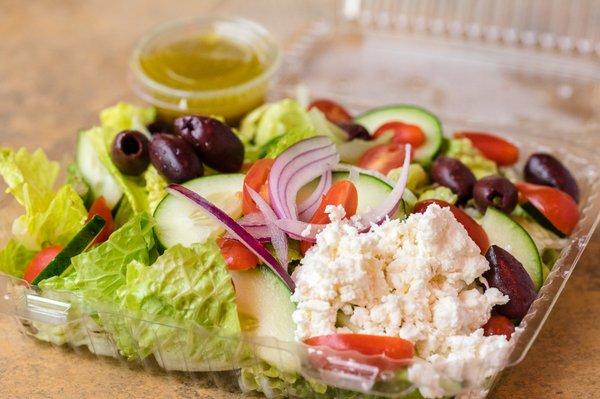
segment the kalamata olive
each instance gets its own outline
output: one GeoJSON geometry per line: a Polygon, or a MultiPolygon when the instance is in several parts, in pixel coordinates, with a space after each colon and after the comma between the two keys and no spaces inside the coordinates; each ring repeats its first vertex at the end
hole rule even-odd
{"type": "Polygon", "coordinates": [[[159,173],[171,182],[180,183],[203,175],[204,168],[202,163],[191,146],[182,138],[178,136],[163,133],[155,135],[152,139],[149,146],[150,160],[159,173]]]}
{"type": "Polygon", "coordinates": [[[499,176],[486,176],[475,183],[473,190],[473,196],[475,203],[481,212],[484,213],[488,206],[494,207],[508,214],[516,207],[518,200],[518,191],[514,185],[506,178],[499,176]]]}
{"type": "Polygon", "coordinates": [[[144,172],[148,166],[149,162],[148,145],[148,140],[145,135],[138,131],[127,130],[119,133],[115,138],[111,147],[111,158],[113,162],[122,173],[128,175],[138,175],[144,172]]]}
{"type": "Polygon", "coordinates": [[[192,145],[198,155],[205,164],[218,171],[228,173],[240,171],[244,158],[244,147],[240,140],[228,126],[217,120],[212,118],[199,116],[185,116],[176,118],[175,123],[176,130],[186,141],[192,145]]]}
{"type": "Polygon", "coordinates": [[[153,135],[161,133],[165,133],[172,134],[174,133],[174,128],[172,124],[162,120],[156,120],[146,126],[149,132],[153,135]]]}
{"type": "Polygon", "coordinates": [[[444,156],[439,156],[432,165],[431,174],[433,181],[452,190],[458,197],[458,202],[463,203],[472,196],[473,188],[476,182],[476,179],[470,169],[457,159],[444,156]]]}
{"type": "Polygon", "coordinates": [[[526,163],[524,170],[524,174],[526,181],[537,184],[551,186],[567,193],[577,202],[579,202],[579,189],[576,180],[570,172],[560,161],[550,154],[542,153],[536,153],[531,155],[526,163]]]}
{"type": "Polygon", "coordinates": [[[512,319],[520,319],[524,317],[537,295],[533,282],[521,263],[507,251],[493,244],[488,250],[485,255],[490,265],[490,269],[483,274],[487,281],[490,287],[494,287],[509,297],[509,302],[503,305],[496,306],[495,309],[498,313],[512,319]]]}
{"type": "Polygon", "coordinates": [[[356,139],[367,140],[367,141],[371,139],[371,136],[365,127],[359,124],[351,122],[341,122],[336,124],[345,131],[348,136],[348,141],[356,139]]]}

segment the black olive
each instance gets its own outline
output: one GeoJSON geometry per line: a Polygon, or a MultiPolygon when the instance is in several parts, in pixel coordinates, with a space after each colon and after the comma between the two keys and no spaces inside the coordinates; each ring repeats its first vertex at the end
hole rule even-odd
{"type": "Polygon", "coordinates": [[[494,207],[508,214],[516,207],[518,200],[518,191],[514,185],[506,178],[499,176],[488,176],[477,181],[473,189],[473,196],[475,203],[480,211],[484,213],[488,206],[494,207]]]}
{"type": "Polygon", "coordinates": [[[351,122],[341,122],[336,124],[345,131],[348,136],[348,141],[356,139],[367,140],[365,141],[371,140],[371,136],[365,127],[359,124],[351,122]]]}
{"type": "Polygon", "coordinates": [[[439,156],[434,162],[431,169],[431,177],[435,182],[452,190],[458,197],[458,203],[465,203],[472,195],[473,188],[476,181],[475,177],[468,167],[465,166],[460,160],[444,156],[439,156]]]}
{"type": "Polygon", "coordinates": [[[488,250],[485,255],[490,265],[490,269],[482,275],[487,281],[490,287],[494,287],[509,297],[509,302],[494,308],[497,312],[511,319],[521,319],[526,315],[529,308],[537,296],[534,284],[531,278],[520,262],[507,251],[493,244],[488,250]]]}
{"type": "Polygon", "coordinates": [[[221,172],[228,173],[236,172],[240,170],[242,166],[244,158],[244,147],[241,141],[231,128],[219,121],[213,118],[198,116],[184,116],[176,119],[174,123],[177,133],[187,141],[195,150],[198,155],[205,164],[214,169],[221,172]]]}
{"type": "Polygon", "coordinates": [[[138,131],[127,130],[119,133],[114,140],[111,149],[111,158],[113,162],[122,173],[128,175],[138,175],[144,172],[148,166],[149,162],[148,145],[148,140],[145,135],[138,131]]]}
{"type": "Polygon", "coordinates": [[[524,168],[524,173],[526,181],[536,184],[545,185],[553,187],[563,191],[570,195],[576,202],[579,202],[579,188],[575,179],[568,169],[557,159],[552,155],[544,153],[537,153],[530,156],[524,168]]]}
{"type": "Polygon", "coordinates": [[[169,182],[180,183],[203,175],[204,171],[203,165],[191,146],[182,138],[178,136],[163,133],[155,135],[150,143],[150,159],[153,165],[161,175],[165,177],[169,182]]]}
{"type": "Polygon", "coordinates": [[[149,132],[153,135],[157,134],[162,133],[174,134],[174,128],[172,124],[162,120],[156,120],[146,126],[149,132]]]}

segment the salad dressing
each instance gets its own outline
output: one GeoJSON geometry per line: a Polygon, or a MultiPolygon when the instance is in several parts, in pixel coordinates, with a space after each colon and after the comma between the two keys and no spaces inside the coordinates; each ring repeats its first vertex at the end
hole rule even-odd
{"type": "Polygon", "coordinates": [[[141,67],[148,77],[161,84],[176,89],[193,91],[216,90],[229,88],[248,82],[263,73],[265,69],[265,63],[253,48],[246,44],[215,33],[207,33],[191,37],[184,38],[165,44],[158,44],[140,57],[141,67]]]}

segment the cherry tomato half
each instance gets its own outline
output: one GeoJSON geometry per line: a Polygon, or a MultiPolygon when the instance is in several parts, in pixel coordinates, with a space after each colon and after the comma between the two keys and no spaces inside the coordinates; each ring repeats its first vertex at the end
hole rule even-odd
{"type": "Polygon", "coordinates": [[[110,235],[113,231],[114,223],[111,211],[102,195],[93,202],[88,213],[88,222],[94,215],[98,215],[105,220],[105,225],[99,234],[96,238],[94,242],[95,244],[101,243],[107,240],[110,235]]]}
{"type": "Polygon", "coordinates": [[[501,166],[506,166],[511,165],[517,162],[519,155],[519,149],[513,144],[492,134],[479,132],[456,132],[453,137],[460,138],[466,138],[470,140],[474,147],[478,149],[485,157],[494,161],[501,166]]]}
{"type": "Polygon", "coordinates": [[[336,124],[344,122],[352,122],[352,117],[348,111],[344,107],[337,103],[333,101],[325,99],[317,99],[309,104],[308,109],[316,108],[322,112],[329,121],[336,124]]]}
{"type": "Polygon", "coordinates": [[[242,197],[243,198],[242,207],[243,213],[246,215],[260,211],[254,201],[251,197],[246,187],[247,186],[251,188],[255,191],[260,194],[267,203],[270,203],[270,198],[268,194],[268,176],[274,162],[274,159],[264,158],[256,161],[249,169],[244,179],[244,185],[242,197]]]}
{"type": "Polygon", "coordinates": [[[481,326],[483,327],[485,336],[498,335],[505,335],[508,341],[510,339],[515,330],[514,325],[511,320],[504,316],[500,315],[492,315],[485,325],[481,326]]]}
{"type": "MultiPolygon", "coordinates": [[[[303,342],[310,346],[322,346],[341,351],[353,350],[367,356],[381,355],[389,359],[379,358],[370,358],[362,359],[362,361],[378,368],[383,371],[401,368],[407,365],[398,361],[411,359],[414,355],[414,347],[411,342],[398,337],[383,336],[349,333],[312,337],[307,339],[303,342]]],[[[326,369],[341,369],[345,372],[353,374],[360,374],[365,371],[359,368],[353,369],[350,362],[344,362],[333,364],[329,362],[327,355],[312,354],[311,359],[318,367],[326,369]]],[[[335,357],[338,358],[343,357],[343,355],[335,357]]]]}
{"type": "Polygon", "coordinates": [[[562,191],[552,187],[522,182],[516,182],[516,186],[520,194],[548,220],[554,227],[565,235],[569,235],[573,230],[577,224],[580,216],[579,210],[576,203],[572,197],[566,193],[562,191]]]}
{"type": "Polygon", "coordinates": [[[413,212],[416,213],[424,213],[428,206],[435,204],[443,208],[448,207],[455,218],[465,229],[470,237],[479,247],[482,253],[485,253],[489,247],[489,240],[487,234],[483,228],[473,219],[469,215],[459,208],[442,200],[432,199],[416,202],[413,212]]]}
{"type": "Polygon", "coordinates": [[[60,245],[55,245],[43,249],[35,255],[35,257],[30,261],[25,270],[23,278],[31,284],[35,279],[46,266],[55,258],[57,254],[61,252],[62,248],[60,245]]]}
{"type": "Polygon", "coordinates": [[[385,175],[391,170],[402,166],[404,161],[405,153],[404,144],[390,143],[377,145],[364,152],[356,165],[362,168],[379,172],[385,175]]]}
{"type": "Polygon", "coordinates": [[[224,238],[219,238],[217,242],[220,249],[221,253],[225,260],[229,270],[247,270],[256,267],[259,262],[259,260],[254,253],[249,250],[248,248],[238,241],[234,239],[224,238]]]}
{"type": "MultiPolygon", "coordinates": [[[[328,205],[341,205],[345,208],[347,218],[354,216],[357,210],[358,196],[357,190],[354,184],[348,180],[340,180],[333,184],[323,197],[319,206],[313,215],[310,220],[310,224],[326,224],[330,222],[329,215],[324,211],[328,205]]],[[[303,240],[300,244],[301,253],[304,254],[313,244],[303,240]]]]}
{"type": "Polygon", "coordinates": [[[412,148],[418,148],[425,142],[426,138],[421,128],[415,125],[408,124],[398,121],[391,121],[380,126],[373,134],[373,138],[377,138],[389,132],[393,133],[392,140],[393,143],[404,144],[411,144],[412,148]]]}

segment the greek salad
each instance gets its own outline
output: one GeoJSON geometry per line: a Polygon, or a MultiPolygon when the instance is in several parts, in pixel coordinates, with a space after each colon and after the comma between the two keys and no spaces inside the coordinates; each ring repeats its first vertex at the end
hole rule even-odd
{"type": "Polygon", "coordinates": [[[522,322],[579,219],[577,181],[559,159],[546,152],[523,155],[515,144],[489,132],[460,131],[444,137],[441,121],[432,112],[414,105],[388,105],[354,115],[332,100],[318,99],[307,105],[289,98],[253,109],[237,127],[227,126],[219,116],[182,116],[169,123],[156,119],[155,109],[120,103],[101,112],[99,126],[78,132],[73,163],[66,168],[66,183],[56,186],[60,166],[39,150],[0,148],[0,172],[10,193],[25,210],[12,224],[12,236],[0,253],[0,272],[26,280],[44,296],[71,303],[69,324],[33,323],[31,335],[56,344],[84,345],[97,354],[109,354],[115,345],[121,356],[134,361],[153,356],[165,369],[192,371],[239,370],[240,387],[270,396],[358,397],[360,393],[324,384],[308,370],[373,380],[368,392],[394,392],[406,398],[483,397],[490,381],[504,366],[522,322]],[[264,345],[242,345],[253,338],[264,345]],[[303,348],[304,358],[288,348],[303,348]]]}

